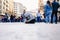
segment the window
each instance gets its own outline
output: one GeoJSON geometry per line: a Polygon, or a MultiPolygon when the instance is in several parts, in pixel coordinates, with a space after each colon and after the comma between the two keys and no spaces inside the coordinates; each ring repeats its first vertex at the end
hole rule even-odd
{"type": "Polygon", "coordinates": [[[5,6],[8,7],[8,5],[5,6]]]}
{"type": "Polygon", "coordinates": [[[5,2],[8,3],[8,1],[5,2]]]}
{"type": "Polygon", "coordinates": [[[2,3],[5,5],[5,2],[2,3]]]}

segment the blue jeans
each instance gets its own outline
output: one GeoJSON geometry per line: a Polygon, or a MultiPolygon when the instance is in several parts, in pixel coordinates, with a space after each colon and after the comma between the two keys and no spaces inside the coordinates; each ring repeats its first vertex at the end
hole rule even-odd
{"type": "Polygon", "coordinates": [[[46,15],[45,21],[48,23],[49,22],[50,24],[51,20],[51,13],[48,13],[50,14],[46,15]]]}
{"type": "Polygon", "coordinates": [[[39,17],[37,17],[37,22],[41,22],[41,18],[39,17]]]}

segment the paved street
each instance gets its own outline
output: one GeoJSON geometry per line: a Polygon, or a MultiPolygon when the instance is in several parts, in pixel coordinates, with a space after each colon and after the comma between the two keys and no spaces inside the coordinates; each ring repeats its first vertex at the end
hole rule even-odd
{"type": "Polygon", "coordinates": [[[50,24],[46,23],[48,24],[42,23],[31,24],[17,23],[0,23],[0,40],[60,40],[60,23],[56,24],[50,24]]]}

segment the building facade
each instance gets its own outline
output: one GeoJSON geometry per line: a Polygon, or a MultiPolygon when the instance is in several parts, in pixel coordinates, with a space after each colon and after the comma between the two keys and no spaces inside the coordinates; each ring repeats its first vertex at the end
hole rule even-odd
{"type": "Polygon", "coordinates": [[[23,12],[24,8],[26,11],[26,7],[21,4],[22,3],[14,2],[14,13],[18,16],[20,16],[23,12]]]}
{"type": "Polygon", "coordinates": [[[44,7],[43,0],[39,0],[38,3],[38,9],[40,9],[40,11],[43,10],[43,5],[44,7]]]}
{"type": "Polygon", "coordinates": [[[38,3],[38,11],[39,9],[42,17],[42,20],[44,18],[43,13],[44,15],[44,0],[39,0],[38,3]]]}
{"type": "Polygon", "coordinates": [[[9,14],[9,15],[13,13],[13,0],[0,0],[0,15],[5,15],[5,13],[9,14]]]}

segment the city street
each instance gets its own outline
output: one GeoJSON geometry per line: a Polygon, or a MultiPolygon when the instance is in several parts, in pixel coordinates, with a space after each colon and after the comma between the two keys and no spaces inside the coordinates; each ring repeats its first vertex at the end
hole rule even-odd
{"type": "Polygon", "coordinates": [[[42,23],[29,24],[19,23],[0,23],[0,40],[60,40],[60,23],[56,24],[42,23]]]}

